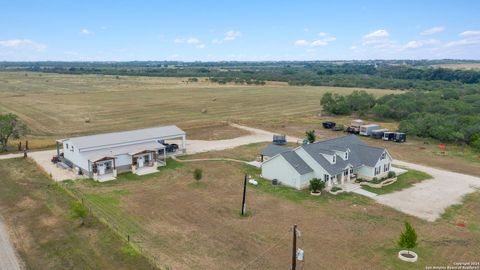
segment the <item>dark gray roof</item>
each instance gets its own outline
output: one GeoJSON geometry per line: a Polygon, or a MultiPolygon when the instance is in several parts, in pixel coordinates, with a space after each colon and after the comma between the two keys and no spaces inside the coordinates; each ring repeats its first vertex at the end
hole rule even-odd
{"type": "Polygon", "coordinates": [[[272,157],[276,155],[284,152],[291,151],[291,149],[289,148],[276,145],[272,144],[269,144],[268,146],[263,149],[260,153],[260,154],[265,156],[272,157]]]}
{"type": "Polygon", "coordinates": [[[289,152],[285,152],[281,153],[281,156],[291,164],[300,175],[303,175],[310,172],[313,172],[313,169],[297,154],[293,151],[287,151],[289,152]]]}
{"type": "Polygon", "coordinates": [[[363,165],[374,166],[377,162],[381,155],[386,150],[382,148],[372,147],[367,145],[354,135],[347,136],[331,139],[311,144],[303,145],[302,148],[320,165],[332,175],[340,173],[350,164],[355,168],[363,165]],[[322,155],[325,149],[332,149],[339,150],[340,147],[351,150],[348,159],[344,160],[340,157],[336,157],[336,163],[332,164],[322,155]]]}

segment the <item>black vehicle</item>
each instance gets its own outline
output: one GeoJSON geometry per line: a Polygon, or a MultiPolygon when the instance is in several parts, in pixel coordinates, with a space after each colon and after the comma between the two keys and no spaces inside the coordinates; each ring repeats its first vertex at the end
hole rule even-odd
{"type": "Polygon", "coordinates": [[[322,123],[322,124],[325,129],[330,129],[334,128],[336,124],[335,122],[327,121],[325,122],[322,123]]]}
{"type": "MultiPolygon", "coordinates": [[[[163,142],[160,143],[165,146],[165,151],[168,153],[173,153],[177,151],[179,147],[178,146],[177,144],[170,144],[163,142]]],[[[159,153],[162,154],[163,154],[163,150],[159,150],[159,153]]]]}
{"type": "Polygon", "coordinates": [[[394,141],[397,142],[405,142],[406,140],[406,135],[405,133],[397,132],[395,133],[394,134],[394,141]]]}
{"type": "Polygon", "coordinates": [[[344,126],[342,125],[338,125],[340,126],[336,126],[331,129],[334,131],[344,131],[344,126]]]}

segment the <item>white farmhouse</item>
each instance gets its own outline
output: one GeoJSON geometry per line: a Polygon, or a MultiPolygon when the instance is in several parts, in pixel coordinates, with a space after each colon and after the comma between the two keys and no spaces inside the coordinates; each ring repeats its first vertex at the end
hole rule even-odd
{"type": "Polygon", "coordinates": [[[370,180],[375,177],[378,178],[387,177],[392,160],[391,156],[385,148],[381,148],[369,146],[364,143],[354,135],[341,137],[309,144],[303,145],[289,151],[280,151],[262,164],[262,177],[272,180],[277,178],[282,184],[299,189],[306,188],[312,178],[317,178],[325,181],[328,187],[339,185],[350,182],[355,177],[370,180]]]}
{"type": "Polygon", "coordinates": [[[179,151],[185,152],[186,133],[174,125],[129,131],[102,134],[57,140],[57,154],[62,162],[73,168],[78,172],[91,177],[99,181],[104,181],[116,179],[117,173],[131,171],[137,174],[143,174],[156,172],[158,166],[166,165],[166,156],[171,149],[170,145],[166,144],[166,140],[176,139],[181,141],[181,147],[179,151]],[[64,151],[59,151],[61,145],[64,151]]]}

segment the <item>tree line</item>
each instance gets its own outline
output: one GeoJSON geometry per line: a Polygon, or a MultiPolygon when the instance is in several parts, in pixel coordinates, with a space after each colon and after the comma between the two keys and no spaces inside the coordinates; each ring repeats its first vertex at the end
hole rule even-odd
{"type": "Polygon", "coordinates": [[[428,92],[421,92],[413,91],[400,94],[391,94],[376,98],[364,91],[355,91],[349,95],[343,96],[332,93],[326,93],[321,99],[320,103],[324,111],[337,115],[345,115],[356,114],[362,116],[368,116],[379,119],[400,121],[399,130],[408,134],[420,137],[430,137],[444,142],[467,143],[480,151],[480,88],[453,89],[444,89],[428,92]]]}

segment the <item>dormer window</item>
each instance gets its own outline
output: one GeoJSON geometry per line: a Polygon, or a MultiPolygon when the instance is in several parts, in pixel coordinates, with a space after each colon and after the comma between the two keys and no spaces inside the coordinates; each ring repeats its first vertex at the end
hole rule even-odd
{"type": "Polygon", "coordinates": [[[348,152],[345,152],[344,157],[345,160],[349,159],[348,158],[348,152]]]}
{"type": "Polygon", "coordinates": [[[386,158],[386,154],[384,151],[381,156],[381,160],[385,159],[386,158]]]}
{"type": "Polygon", "coordinates": [[[332,159],[332,163],[335,164],[336,162],[336,155],[333,155],[332,159]]]}

